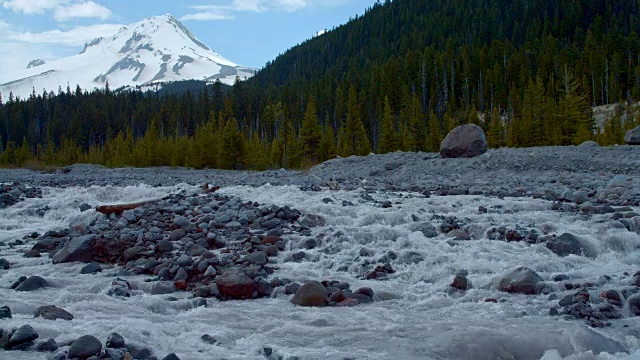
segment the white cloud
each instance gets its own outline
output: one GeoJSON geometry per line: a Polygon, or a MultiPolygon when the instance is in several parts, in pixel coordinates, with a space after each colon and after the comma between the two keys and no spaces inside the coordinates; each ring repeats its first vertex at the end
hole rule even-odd
{"type": "Polygon", "coordinates": [[[36,33],[31,32],[9,33],[7,37],[8,40],[33,44],[54,44],[68,46],[81,46],[86,42],[90,41],[98,37],[116,33],[123,25],[117,24],[96,24],[98,25],[83,26],[77,27],[68,31],[54,30],[36,33]]]}
{"type": "Polygon", "coordinates": [[[92,1],[86,1],[81,3],[75,3],[64,6],[59,6],[54,9],[54,16],[57,21],[66,21],[75,18],[97,18],[106,19],[110,17],[112,13],[109,9],[92,1]]]}
{"type": "Polygon", "coordinates": [[[221,20],[234,18],[233,13],[240,12],[252,12],[259,13],[271,11],[277,11],[294,12],[307,8],[320,6],[325,7],[333,7],[345,4],[349,0],[232,0],[228,5],[196,5],[189,7],[197,12],[185,15],[179,20],[221,20]]]}
{"type": "Polygon", "coordinates": [[[5,0],[2,4],[5,9],[11,10],[15,12],[21,12],[27,14],[41,14],[45,12],[53,9],[60,5],[68,2],[70,0],[5,0]]]}
{"type": "Polygon", "coordinates": [[[36,14],[44,14],[52,11],[54,17],[58,22],[62,22],[77,18],[95,18],[106,19],[110,17],[112,13],[108,8],[91,0],[6,0],[1,2],[3,7],[14,12],[23,13],[31,15],[36,14]]]}

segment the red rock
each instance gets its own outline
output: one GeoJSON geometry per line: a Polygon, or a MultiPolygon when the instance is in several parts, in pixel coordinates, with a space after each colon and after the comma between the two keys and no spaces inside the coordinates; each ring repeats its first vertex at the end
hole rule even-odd
{"type": "Polygon", "coordinates": [[[336,307],[351,307],[359,305],[360,303],[358,300],[354,299],[346,299],[336,304],[336,307]]]}
{"type": "Polygon", "coordinates": [[[282,239],[281,238],[277,236],[268,236],[263,239],[262,239],[261,243],[264,245],[269,244],[274,244],[278,241],[282,239]]]}
{"type": "Polygon", "coordinates": [[[174,281],[174,285],[176,289],[184,291],[186,291],[187,287],[186,285],[187,285],[185,280],[176,280],[178,281],[174,281]]]}
{"type": "Polygon", "coordinates": [[[254,280],[249,277],[240,267],[233,267],[225,270],[221,275],[216,278],[216,283],[222,295],[232,299],[245,299],[252,298],[254,293],[257,292],[258,287],[254,280]]]}

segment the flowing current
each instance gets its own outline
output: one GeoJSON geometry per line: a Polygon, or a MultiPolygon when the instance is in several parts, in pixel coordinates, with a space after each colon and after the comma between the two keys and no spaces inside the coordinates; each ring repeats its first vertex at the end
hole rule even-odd
{"type": "MultiPolygon", "coordinates": [[[[285,205],[326,218],[326,225],[312,229],[318,244],[301,263],[284,261],[291,253],[299,251],[305,238],[292,234],[288,239],[288,250],[278,254],[276,276],[301,283],[307,280],[337,280],[349,282],[352,288],[367,286],[387,299],[350,308],[303,308],[292,305],[287,294],[258,300],[221,302],[210,298],[208,307],[194,307],[188,293],[171,294],[179,299],[170,302],[165,295],[149,295],[148,276],[125,276],[138,289],[126,301],[105,295],[119,269],[109,267],[97,275],[80,275],[81,263],[52,265],[50,258],[23,258],[22,253],[33,245],[0,248],[0,255],[13,263],[10,270],[0,270],[0,304],[11,307],[13,319],[0,320],[0,329],[32,324],[42,340],[53,337],[59,344],[89,334],[103,340],[114,330],[130,342],[150,348],[159,359],[173,351],[183,359],[264,359],[263,347],[273,348],[275,356],[322,359],[640,359],[640,322],[624,309],[625,319],[614,320],[609,328],[591,330],[581,321],[549,316],[549,308],[558,304],[547,295],[532,296],[501,293],[494,287],[497,277],[521,265],[533,269],[556,288],[558,298],[573,293],[550,281],[557,274],[566,274],[575,282],[593,282],[599,291],[628,287],[630,278],[622,273],[635,274],[640,263],[640,235],[610,225],[610,214],[590,217],[550,210],[550,202],[528,198],[501,199],[476,196],[423,197],[402,193],[371,194],[376,201],[391,201],[391,208],[381,208],[377,202],[363,200],[364,190],[303,192],[297,187],[266,185],[258,188],[240,186],[223,188],[219,192],[266,204],[285,205]],[[487,240],[487,229],[500,226],[572,233],[588,242],[596,257],[577,256],[558,257],[542,245],[487,240]],[[437,216],[455,216],[468,226],[472,240],[464,241],[452,240],[441,234],[431,239],[411,228],[417,218],[438,225],[437,216]],[[391,250],[398,255],[391,263],[395,271],[385,280],[363,280],[363,260],[378,259],[391,250]],[[8,289],[22,275],[45,277],[52,287],[34,292],[18,292],[8,289]],[[43,305],[58,305],[74,315],[74,321],[33,319],[34,310],[43,305]],[[447,291],[456,272],[466,270],[474,288],[466,292],[452,293],[447,291]],[[208,333],[219,341],[216,345],[207,344],[199,338],[208,333]],[[489,209],[488,213],[478,212],[479,205],[489,209]],[[484,301],[492,297],[497,303],[484,301]],[[606,274],[611,280],[601,280],[606,274]]],[[[95,205],[153,200],[173,192],[197,190],[192,186],[157,187],[141,186],[44,189],[42,199],[29,199],[0,211],[0,242],[10,242],[31,233],[66,228],[70,223],[89,220],[99,214],[92,210],[80,212],[79,204],[95,205]]],[[[46,353],[0,352],[0,359],[46,359],[46,353]]]]}

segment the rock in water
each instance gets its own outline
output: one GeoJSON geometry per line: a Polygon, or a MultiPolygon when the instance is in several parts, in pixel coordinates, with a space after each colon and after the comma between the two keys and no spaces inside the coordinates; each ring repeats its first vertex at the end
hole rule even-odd
{"type": "Polygon", "coordinates": [[[16,291],[34,291],[43,288],[48,287],[48,283],[47,282],[44,278],[37,276],[31,276],[25,280],[17,286],[16,291]]]}
{"type": "Polygon", "coordinates": [[[48,320],[52,320],[61,319],[69,321],[73,320],[73,315],[65,310],[57,307],[53,305],[43,306],[38,308],[35,313],[33,318],[42,317],[48,320]]]}
{"type": "Polygon", "coordinates": [[[582,243],[573,235],[568,233],[564,233],[558,237],[550,238],[546,243],[546,247],[556,254],[562,257],[567,256],[571,254],[578,255],[583,255],[588,256],[586,249],[582,243]]]}
{"type": "Polygon", "coordinates": [[[511,293],[517,293],[529,295],[535,295],[538,291],[538,284],[544,280],[533,270],[525,267],[518,267],[505,275],[499,280],[498,289],[501,291],[511,293]]]}
{"type": "Polygon", "coordinates": [[[309,281],[304,284],[295,294],[291,300],[291,304],[292,303],[299,306],[316,307],[322,307],[326,305],[326,300],[328,296],[327,290],[323,284],[317,281],[309,281]]]}
{"type": "Polygon", "coordinates": [[[441,143],[440,153],[443,158],[469,158],[479,156],[487,151],[487,141],[483,130],[478,126],[474,124],[465,124],[455,128],[449,133],[441,143]]]}
{"type": "Polygon", "coordinates": [[[60,263],[71,262],[75,261],[88,262],[92,259],[93,253],[93,248],[95,237],[95,235],[91,234],[77,237],[75,237],[65,244],[61,250],[57,252],[53,258],[53,264],[60,263]]]}
{"type": "Polygon", "coordinates": [[[7,344],[6,349],[11,349],[20,345],[33,341],[39,337],[38,333],[29,325],[24,325],[17,330],[16,330],[10,338],[7,344]]]}
{"type": "Polygon", "coordinates": [[[107,339],[106,343],[106,347],[109,348],[125,348],[126,346],[124,338],[119,334],[114,332],[115,333],[111,333],[107,339]]]}
{"type": "Polygon", "coordinates": [[[100,341],[96,338],[90,335],[86,335],[79,338],[73,342],[69,349],[68,354],[69,358],[87,358],[99,354],[102,349],[102,345],[100,341]]]}
{"type": "Polygon", "coordinates": [[[12,314],[10,308],[7,306],[2,306],[4,307],[0,307],[0,319],[12,318],[12,314]]]}
{"type": "Polygon", "coordinates": [[[635,128],[627,131],[625,136],[625,140],[626,144],[631,145],[640,145],[640,125],[635,128]]]}
{"type": "Polygon", "coordinates": [[[232,299],[244,299],[251,298],[254,292],[257,292],[257,285],[254,280],[247,276],[241,268],[237,267],[233,267],[225,270],[221,275],[216,278],[216,283],[222,295],[232,299]]]}

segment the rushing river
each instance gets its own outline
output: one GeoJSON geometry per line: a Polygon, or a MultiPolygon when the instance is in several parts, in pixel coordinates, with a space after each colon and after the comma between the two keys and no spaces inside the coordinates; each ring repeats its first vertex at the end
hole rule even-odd
{"type": "MultiPolygon", "coordinates": [[[[285,262],[291,252],[300,251],[304,239],[297,235],[288,238],[288,250],[278,255],[276,276],[299,282],[324,279],[346,281],[354,288],[368,286],[388,299],[351,308],[302,308],[293,306],[286,295],[257,300],[220,302],[209,298],[209,307],[193,307],[188,293],[175,293],[176,301],[167,301],[167,295],[149,295],[148,276],[126,276],[137,289],[132,297],[123,300],[105,295],[119,269],[111,267],[96,275],[79,275],[83,263],[52,265],[50,258],[23,258],[22,253],[33,245],[0,248],[0,254],[14,265],[8,270],[0,270],[0,306],[10,306],[14,319],[0,320],[0,328],[18,327],[27,323],[37,330],[42,340],[52,337],[61,343],[90,333],[103,341],[114,330],[128,341],[151,348],[159,359],[173,351],[183,359],[264,359],[263,347],[273,348],[275,355],[305,359],[598,359],[640,359],[640,321],[623,309],[626,318],[612,321],[610,328],[591,330],[581,321],[549,316],[549,308],[558,304],[547,295],[532,296],[501,293],[495,289],[496,278],[515,267],[526,266],[536,271],[556,290],[558,299],[571,293],[550,280],[557,274],[566,274],[574,282],[594,282],[594,298],[600,291],[628,287],[631,275],[640,269],[640,235],[612,226],[609,215],[584,216],[550,210],[550,202],[528,198],[501,199],[473,196],[422,197],[401,193],[372,194],[374,202],[361,191],[334,191],[304,192],[295,187],[269,185],[255,188],[241,186],[224,188],[219,192],[266,204],[285,205],[326,218],[326,225],[312,229],[318,244],[302,262],[285,262]],[[559,257],[542,245],[487,240],[486,230],[499,226],[574,234],[587,242],[595,257],[576,256],[559,257]],[[416,219],[438,226],[441,221],[436,216],[455,217],[468,226],[472,241],[452,240],[443,235],[428,239],[412,227],[416,219]],[[396,272],[383,281],[362,279],[364,258],[378,259],[391,250],[398,256],[390,262],[396,272]],[[33,292],[16,292],[8,288],[21,275],[42,275],[53,287],[33,292]],[[74,314],[74,321],[33,319],[36,307],[54,304],[74,314]],[[474,288],[464,293],[449,293],[447,289],[457,271],[466,270],[474,288]],[[215,346],[201,341],[202,334],[209,334],[219,341],[215,346]],[[381,208],[380,201],[391,200],[391,208],[381,208]],[[480,205],[488,209],[487,213],[477,211],[480,205]],[[484,301],[489,298],[497,299],[497,303],[484,301]]],[[[79,206],[150,200],[179,191],[195,191],[194,187],[140,187],[44,188],[42,199],[29,199],[0,211],[0,241],[9,242],[30,233],[69,227],[70,223],[87,221],[99,214],[92,210],[80,212],[79,206]]],[[[46,359],[47,354],[0,351],[0,359],[46,359]]]]}

